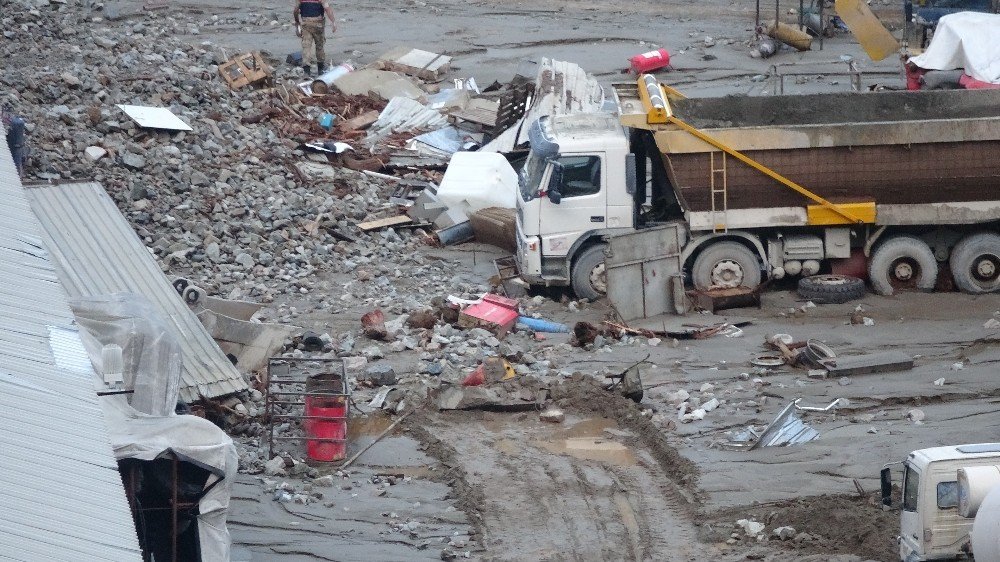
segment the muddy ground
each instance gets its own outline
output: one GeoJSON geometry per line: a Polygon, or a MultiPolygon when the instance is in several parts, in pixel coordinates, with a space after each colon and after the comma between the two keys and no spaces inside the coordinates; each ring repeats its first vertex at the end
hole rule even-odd
{"type": "MultiPolygon", "coordinates": [[[[489,560],[893,560],[897,514],[879,510],[873,496],[880,466],[920,447],[997,439],[1000,386],[995,376],[1000,343],[983,322],[1000,314],[1000,297],[950,294],[867,297],[862,303],[808,307],[789,290],[767,292],[762,308],[731,311],[724,317],[700,315],[666,319],[651,328],[748,320],[741,337],[655,342],[640,337],[580,351],[556,336],[539,345],[516,333],[508,340],[543,349],[561,375],[547,383],[568,418],[561,424],[542,423],[535,412],[437,412],[425,407],[341,475],[329,468],[337,484],[319,491],[324,497],[308,504],[274,501],[275,487],[302,488],[302,480],[242,475],[236,487],[231,518],[235,560],[394,560],[466,558],[489,560]],[[845,356],[894,349],[918,356],[914,370],[841,379],[813,379],[800,369],[756,370],[748,363],[767,335],[780,332],[822,340],[845,356]],[[738,451],[724,445],[749,425],[760,429],[794,399],[818,407],[843,398],[837,410],[801,414],[821,435],[813,442],[785,448],[738,451]],[[647,390],[641,407],[595,388],[591,381],[622,369],[650,354],[642,374],[647,390]],[[725,401],[702,420],[682,424],[673,398],[682,389],[698,399],[725,401]],[[766,535],[779,526],[795,526],[796,540],[758,540],[735,525],[740,518],[766,523],[766,535]],[[859,304],[875,325],[852,325],[848,318],[859,304]],[[916,407],[925,415],[919,426],[906,417],[916,407]]],[[[369,63],[394,46],[405,45],[454,55],[452,78],[474,76],[480,85],[509,80],[523,59],[543,56],[577,62],[606,83],[622,79],[627,57],[661,46],[672,52],[673,68],[659,76],[691,95],[767,94],[777,90],[769,68],[802,75],[785,78],[787,94],[848,90],[846,57],[854,59],[864,73],[864,86],[902,85],[896,59],[872,63],[846,33],[826,40],[822,51],[785,51],[766,61],[748,56],[754,21],[753,3],[724,1],[655,3],[554,0],[539,2],[363,1],[334,5],[340,22],[327,48],[334,62],[369,63]]],[[[204,15],[204,23],[184,36],[192,42],[210,41],[237,50],[264,49],[277,61],[298,48],[291,26],[289,2],[260,0],[236,3],[209,0],[197,3],[172,3],[160,13],[179,11],[204,15]],[[264,27],[240,25],[239,19],[250,12],[270,15],[275,23],[264,27]]],[[[426,256],[451,263],[455,275],[484,286],[501,251],[479,244],[450,249],[427,249],[426,256]]],[[[296,324],[336,335],[354,329],[367,304],[296,316],[296,324]]],[[[601,304],[568,306],[555,297],[536,310],[553,321],[599,323],[609,311],[601,304]]],[[[349,453],[359,451],[386,423],[371,412],[370,422],[356,423],[349,453]]],[[[335,298],[351,279],[333,276],[317,280],[309,299],[335,298]]],[[[387,357],[399,373],[414,370],[416,352],[387,357]]],[[[406,276],[395,281],[398,291],[432,291],[406,276]]],[[[875,2],[876,12],[898,22],[898,4],[875,2]]],[[[298,304],[288,299],[274,303],[274,318],[298,304]]],[[[790,22],[798,2],[782,2],[779,10],[790,22]]],[[[142,4],[128,0],[112,5],[126,11],[142,4]]]]}

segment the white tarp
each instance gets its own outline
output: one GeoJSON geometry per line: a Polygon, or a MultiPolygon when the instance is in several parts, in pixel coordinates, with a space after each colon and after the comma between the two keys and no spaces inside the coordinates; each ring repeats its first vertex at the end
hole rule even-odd
{"type": "Polygon", "coordinates": [[[931,70],[947,70],[964,69],[965,73],[978,80],[1000,85],[1000,19],[1000,15],[974,12],[960,12],[943,16],[939,21],[931,41],[925,52],[918,56],[909,58],[910,62],[921,68],[931,70]]]}
{"type": "Polygon", "coordinates": [[[468,214],[484,208],[493,207],[515,208],[518,184],[517,174],[503,155],[495,152],[457,152],[452,157],[436,194],[439,201],[447,205],[449,209],[456,209],[468,214]]]}
{"type": "Polygon", "coordinates": [[[181,368],[178,343],[164,325],[163,320],[144,296],[122,293],[111,295],[71,299],[70,306],[81,328],[80,337],[94,366],[96,387],[104,386],[102,348],[113,343],[122,348],[122,363],[125,369],[126,386],[135,389],[130,399],[127,394],[105,395],[100,399],[116,460],[133,459],[151,461],[170,453],[181,460],[198,464],[212,473],[204,487],[208,490],[199,502],[198,526],[202,561],[225,562],[230,559],[230,538],[226,521],[232,486],[238,467],[238,455],[231,439],[225,432],[206,419],[191,415],[176,415],[173,410],[177,400],[181,368]]]}

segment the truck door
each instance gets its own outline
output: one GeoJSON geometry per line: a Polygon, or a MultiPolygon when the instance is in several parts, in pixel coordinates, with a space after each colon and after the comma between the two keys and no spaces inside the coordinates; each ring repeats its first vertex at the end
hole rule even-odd
{"type": "Polygon", "coordinates": [[[921,559],[923,554],[923,545],[921,513],[919,509],[921,474],[908,463],[904,471],[900,535],[900,556],[902,560],[907,560],[912,556],[916,559],[921,559]]]}
{"type": "MultiPolygon", "coordinates": [[[[607,223],[607,197],[605,187],[605,170],[603,154],[563,154],[555,161],[561,168],[561,179],[558,183],[559,202],[555,203],[549,198],[542,198],[540,212],[540,223],[544,225],[542,240],[542,254],[549,256],[565,256],[582,233],[592,230],[605,228],[607,223]]],[[[557,172],[557,166],[550,166],[549,178],[557,172]]],[[[548,190],[553,191],[551,184],[548,190]]]]}

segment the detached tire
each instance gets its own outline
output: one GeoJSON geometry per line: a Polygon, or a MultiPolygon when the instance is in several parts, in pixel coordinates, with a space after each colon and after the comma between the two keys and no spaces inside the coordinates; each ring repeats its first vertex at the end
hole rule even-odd
{"type": "Polygon", "coordinates": [[[938,264],[933,252],[927,244],[921,240],[910,236],[897,236],[889,239],[879,245],[869,260],[869,278],[873,291],[879,295],[888,296],[900,291],[911,290],[930,292],[935,288],[938,272],[938,264]]]}
{"type": "Polygon", "coordinates": [[[822,304],[839,304],[862,298],[866,292],[864,281],[858,278],[844,275],[815,275],[800,279],[798,285],[798,294],[803,298],[822,304]]]}
{"type": "Polygon", "coordinates": [[[761,281],[761,269],[756,255],[740,243],[729,241],[713,243],[703,250],[694,261],[691,272],[692,282],[697,290],[707,290],[713,288],[733,288],[744,286],[752,289],[757,287],[761,281]]]}
{"type": "Polygon", "coordinates": [[[960,241],[951,252],[949,263],[956,285],[963,292],[974,294],[982,294],[1000,291],[1000,236],[990,233],[979,233],[970,235],[960,241]]]}
{"type": "Polygon", "coordinates": [[[607,280],[604,259],[604,252],[606,247],[603,243],[588,248],[579,255],[572,266],[571,277],[571,288],[577,297],[592,300],[599,299],[607,294],[607,280]]]}

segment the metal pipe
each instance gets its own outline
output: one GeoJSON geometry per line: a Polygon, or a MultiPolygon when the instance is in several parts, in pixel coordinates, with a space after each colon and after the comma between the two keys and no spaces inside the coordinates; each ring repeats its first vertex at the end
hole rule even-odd
{"type": "Polygon", "coordinates": [[[793,403],[796,409],[804,411],[810,411],[823,412],[828,411],[837,406],[840,402],[839,398],[835,400],[825,407],[799,406],[801,398],[794,401],[793,403]]]}

